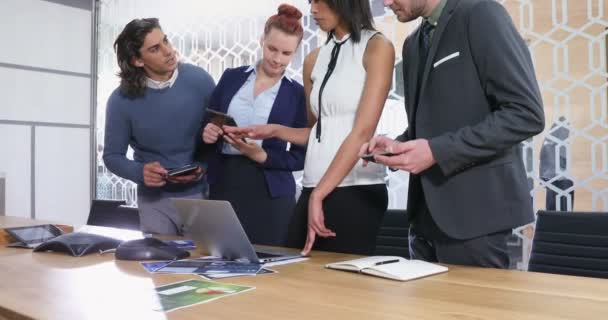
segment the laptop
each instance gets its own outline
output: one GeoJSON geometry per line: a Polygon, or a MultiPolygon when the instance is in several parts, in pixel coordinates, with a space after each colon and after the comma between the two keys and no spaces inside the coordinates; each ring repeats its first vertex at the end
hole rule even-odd
{"type": "Polygon", "coordinates": [[[200,242],[211,255],[230,260],[247,262],[264,263],[293,259],[303,257],[299,251],[293,250],[285,250],[266,248],[261,248],[253,246],[247,236],[231,204],[227,201],[171,198],[182,221],[181,228],[185,236],[200,242]]]}

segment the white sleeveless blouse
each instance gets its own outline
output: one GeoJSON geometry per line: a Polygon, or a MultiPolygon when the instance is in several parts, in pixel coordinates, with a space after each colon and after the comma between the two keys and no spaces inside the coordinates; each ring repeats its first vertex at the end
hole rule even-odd
{"type": "MultiPolygon", "coordinates": [[[[347,41],[341,46],[336,66],[323,91],[322,102],[321,141],[316,140],[316,129],[318,122],[311,130],[308,143],[302,183],[303,187],[315,187],[323,176],[336,154],[341,145],[353,128],[356,114],[363,91],[366,78],[366,71],[363,65],[363,56],[370,38],[379,31],[362,30],[360,43],[355,43],[346,36],[342,41],[335,38],[321,47],[311,74],[311,79],[313,83],[310,96],[310,102],[312,111],[317,118],[319,113],[318,103],[320,87],[326,73],[331,56],[331,52],[337,42],[347,41]]],[[[341,187],[346,186],[380,184],[385,183],[386,171],[385,167],[371,162],[364,168],[360,159],[339,185],[341,187]]]]}

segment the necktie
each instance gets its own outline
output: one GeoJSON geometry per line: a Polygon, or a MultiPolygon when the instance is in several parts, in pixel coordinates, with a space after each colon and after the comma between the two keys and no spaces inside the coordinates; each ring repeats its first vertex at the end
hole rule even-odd
{"type": "Polygon", "coordinates": [[[348,39],[344,41],[340,42],[334,41],[334,48],[332,49],[331,56],[326,73],[323,80],[319,91],[318,104],[318,117],[316,127],[316,138],[319,143],[321,140],[321,133],[322,111],[322,94],[324,90],[326,84],[334,69],[336,65],[341,46],[348,41],[348,39]]]}
{"type": "MultiPolygon", "coordinates": [[[[417,110],[420,97],[420,93],[422,86],[422,79],[424,72],[426,64],[427,58],[431,44],[431,32],[435,27],[426,20],[424,20],[421,27],[419,41],[419,63],[417,71],[417,84],[414,101],[413,115],[411,116],[415,119],[415,115],[417,110]]],[[[417,136],[416,135],[416,130],[415,121],[411,122],[411,132],[413,137],[417,136]]]]}
{"type": "Polygon", "coordinates": [[[431,44],[431,32],[435,27],[425,19],[421,27],[419,51],[419,59],[420,63],[418,67],[418,90],[420,89],[422,78],[424,71],[426,63],[427,58],[431,44]]]}

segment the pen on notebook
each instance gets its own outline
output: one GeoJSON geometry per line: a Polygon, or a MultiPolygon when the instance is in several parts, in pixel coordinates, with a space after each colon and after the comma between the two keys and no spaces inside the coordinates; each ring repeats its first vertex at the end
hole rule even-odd
{"type": "Polygon", "coordinates": [[[381,261],[374,264],[375,266],[387,264],[399,262],[401,260],[397,259],[395,259],[391,260],[381,261]]]}

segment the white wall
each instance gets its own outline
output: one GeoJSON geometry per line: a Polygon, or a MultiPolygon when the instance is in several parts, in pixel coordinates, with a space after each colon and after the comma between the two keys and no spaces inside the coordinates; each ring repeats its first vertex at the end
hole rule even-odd
{"type": "MultiPolygon", "coordinates": [[[[91,58],[90,52],[91,34],[91,11],[60,4],[66,1],[16,0],[2,0],[0,14],[0,35],[2,35],[3,43],[11,46],[11,50],[0,50],[0,61],[7,63],[89,74],[91,58]]],[[[82,0],[82,2],[90,2],[90,0],[82,0]]]]}
{"type": "Polygon", "coordinates": [[[42,219],[53,221],[67,221],[75,223],[85,223],[88,216],[88,209],[90,205],[90,176],[91,160],[89,156],[90,142],[89,129],[75,128],[38,127],[35,133],[35,168],[36,174],[35,199],[36,217],[42,219]],[[58,154],[63,156],[53,156],[58,154]]]}
{"type": "Polygon", "coordinates": [[[0,119],[7,120],[39,122],[66,123],[89,126],[90,120],[90,78],[37,71],[23,70],[7,67],[0,67],[0,90],[6,90],[9,94],[3,97],[0,112],[0,119]]]}
{"type": "Polygon", "coordinates": [[[6,215],[32,217],[73,224],[85,223],[91,199],[91,147],[91,97],[92,4],[92,0],[1,0],[0,5],[0,37],[5,45],[0,52],[0,154],[0,172],[4,172],[6,177],[6,215]]]}
{"type": "Polygon", "coordinates": [[[4,173],[5,177],[5,214],[10,215],[26,217],[30,217],[31,207],[31,200],[30,193],[32,189],[31,182],[31,128],[27,126],[15,125],[6,125],[0,124],[0,171],[4,173]]]}

